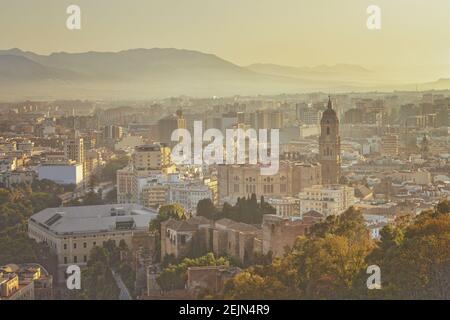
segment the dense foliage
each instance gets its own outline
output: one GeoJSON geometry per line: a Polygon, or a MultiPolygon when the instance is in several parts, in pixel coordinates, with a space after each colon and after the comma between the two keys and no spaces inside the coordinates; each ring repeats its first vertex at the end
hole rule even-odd
{"type": "Polygon", "coordinates": [[[211,199],[206,199],[200,200],[197,206],[197,215],[205,217],[212,220],[216,220],[226,218],[239,222],[242,222],[252,224],[262,224],[263,214],[274,214],[275,210],[271,205],[264,201],[264,197],[261,197],[259,204],[256,195],[253,194],[249,197],[238,198],[236,204],[232,206],[228,203],[224,203],[222,210],[217,209],[212,203],[211,199]]]}
{"type": "Polygon", "coordinates": [[[273,259],[271,263],[252,266],[226,283],[223,297],[233,299],[345,299],[349,298],[360,299],[372,298],[387,299],[450,299],[450,202],[442,202],[433,210],[424,212],[411,221],[402,217],[394,224],[386,226],[382,231],[381,240],[377,242],[370,240],[361,213],[352,207],[338,217],[331,216],[314,227],[310,236],[300,237],[294,247],[283,257],[273,259]],[[369,276],[366,272],[368,265],[379,265],[381,272],[381,289],[369,290],[365,282],[369,276]]]}
{"type": "Polygon", "coordinates": [[[122,239],[118,246],[111,240],[104,242],[102,247],[96,246],[91,250],[87,266],[82,272],[82,288],[80,292],[76,292],[74,298],[78,299],[101,300],[113,300],[118,299],[120,291],[111,272],[115,270],[120,276],[132,295],[134,294],[135,274],[129,260],[129,249],[122,239]]]}
{"type": "Polygon", "coordinates": [[[99,175],[99,179],[101,182],[105,182],[112,181],[115,185],[117,181],[117,170],[118,170],[122,169],[128,165],[129,161],[129,156],[125,155],[118,155],[117,158],[112,159],[106,163],[106,164],[101,170],[99,175]]]}
{"type": "Polygon", "coordinates": [[[9,189],[0,188],[0,265],[10,263],[21,263],[41,261],[48,259],[50,255],[45,247],[28,238],[27,231],[27,221],[30,216],[48,207],[57,207],[62,203],[57,194],[68,190],[52,182],[46,181],[38,181],[30,185],[18,185],[9,189]]]}
{"type": "Polygon", "coordinates": [[[183,259],[181,263],[176,264],[170,264],[166,267],[163,270],[157,279],[157,282],[161,289],[165,291],[176,289],[184,289],[187,279],[187,268],[195,266],[230,266],[230,261],[226,258],[222,257],[217,259],[212,252],[205,255],[194,259],[188,258],[183,259]]]}
{"type": "Polygon", "coordinates": [[[150,222],[150,226],[149,227],[151,231],[154,231],[159,232],[161,227],[161,222],[165,221],[171,218],[177,220],[185,220],[189,217],[185,211],[183,206],[175,203],[176,204],[172,204],[164,205],[159,208],[157,217],[150,222]]]}
{"type": "Polygon", "coordinates": [[[381,244],[368,257],[369,264],[375,264],[381,267],[383,288],[374,292],[369,292],[371,297],[379,298],[406,299],[450,299],[450,203],[446,201],[439,204],[435,210],[424,211],[410,223],[402,223],[395,226],[387,226],[382,232],[381,244]]]}
{"type": "Polygon", "coordinates": [[[188,216],[184,209],[184,207],[179,204],[170,204],[168,205],[164,205],[159,208],[158,214],[156,218],[151,221],[149,227],[149,231],[155,233],[156,237],[155,236],[156,242],[156,249],[153,255],[153,258],[156,262],[160,260],[161,250],[161,223],[169,219],[182,220],[187,220],[188,216]]]}

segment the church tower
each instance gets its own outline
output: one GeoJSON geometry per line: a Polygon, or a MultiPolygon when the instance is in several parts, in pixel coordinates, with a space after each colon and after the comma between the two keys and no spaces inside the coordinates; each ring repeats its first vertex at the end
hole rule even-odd
{"type": "Polygon", "coordinates": [[[429,151],[429,140],[428,140],[426,135],[424,135],[422,140],[420,149],[421,153],[422,159],[428,159],[429,151]]]}
{"type": "Polygon", "coordinates": [[[338,184],[340,178],[341,156],[341,149],[339,131],[339,121],[335,111],[332,107],[331,97],[329,97],[327,109],[323,113],[322,118],[320,123],[321,127],[321,133],[319,139],[319,161],[322,167],[322,185],[338,184]]]}

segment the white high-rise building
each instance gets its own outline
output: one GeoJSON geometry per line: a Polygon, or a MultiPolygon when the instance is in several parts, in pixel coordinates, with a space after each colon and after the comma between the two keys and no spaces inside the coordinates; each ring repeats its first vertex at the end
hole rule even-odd
{"type": "Polygon", "coordinates": [[[79,163],[72,161],[65,162],[43,163],[37,167],[38,175],[38,179],[41,180],[45,179],[53,181],[59,184],[67,185],[68,184],[73,184],[77,186],[81,185],[83,181],[83,165],[79,163]]]}

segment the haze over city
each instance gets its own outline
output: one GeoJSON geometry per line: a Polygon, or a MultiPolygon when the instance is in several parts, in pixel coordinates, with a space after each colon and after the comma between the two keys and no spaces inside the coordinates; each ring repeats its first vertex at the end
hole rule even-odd
{"type": "MultiPolygon", "coordinates": [[[[346,300],[450,300],[450,43],[450,0],[31,0],[0,0],[0,300],[145,300],[145,315],[159,309],[167,319],[195,316],[199,318],[254,317],[279,318],[280,310],[299,314],[305,310],[305,300],[343,300],[329,308],[313,305],[315,315],[344,305],[346,318],[354,306],[345,307],[346,300]]],[[[132,318],[138,305],[122,308],[118,302],[113,312],[122,309],[132,318]]],[[[413,304],[401,304],[403,317],[412,309],[413,304]]],[[[42,308],[28,308],[38,315],[52,313],[42,308]]],[[[378,315],[375,304],[370,311],[378,315]]]]}
{"type": "MultiPolygon", "coordinates": [[[[369,80],[377,85],[406,84],[432,82],[442,78],[450,78],[450,49],[445,39],[450,39],[449,1],[437,0],[430,7],[426,1],[393,1],[381,0],[376,3],[381,9],[382,25],[381,30],[368,30],[366,26],[367,15],[366,10],[373,1],[359,0],[340,1],[310,0],[287,0],[279,2],[264,0],[231,1],[225,0],[155,1],[76,1],[82,11],[82,30],[71,31],[64,27],[67,16],[64,11],[72,2],[44,0],[39,2],[2,0],[3,8],[0,14],[1,49],[17,48],[45,55],[57,52],[113,52],[137,48],[173,48],[193,50],[215,55],[238,66],[245,67],[255,64],[274,64],[282,66],[300,67],[346,65],[355,65],[370,71],[369,80]]],[[[267,73],[270,66],[255,65],[258,72],[267,73]]],[[[287,76],[286,72],[277,70],[275,74],[287,76]]],[[[353,82],[358,82],[359,78],[354,76],[353,82]]]]}

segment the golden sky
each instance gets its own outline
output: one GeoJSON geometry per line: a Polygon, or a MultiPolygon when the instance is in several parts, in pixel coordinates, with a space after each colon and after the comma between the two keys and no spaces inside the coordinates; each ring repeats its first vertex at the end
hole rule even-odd
{"type": "Polygon", "coordinates": [[[409,66],[450,65],[450,0],[197,0],[0,0],[0,50],[16,47],[40,53],[48,53],[58,51],[76,52],[91,51],[115,51],[132,48],[172,47],[190,49],[215,54],[229,61],[242,65],[259,62],[298,66],[344,63],[359,64],[365,66],[409,66]],[[82,30],[72,32],[66,28],[66,7],[71,4],[80,5],[82,14],[82,30]],[[382,27],[380,31],[367,30],[366,23],[367,17],[366,8],[372,4],[380,6],[382,15],[382,27]]]}

